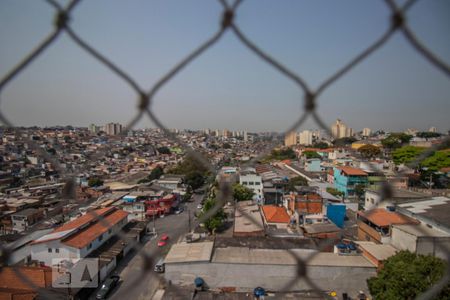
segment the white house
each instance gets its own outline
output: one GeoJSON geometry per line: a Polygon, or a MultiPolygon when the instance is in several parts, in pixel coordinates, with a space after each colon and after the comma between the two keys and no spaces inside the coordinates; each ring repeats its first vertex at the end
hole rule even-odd
{"type": "Polygon", "coordinates": [[[263,197],[263,187],[262,180],[261,176],[259,176],[255,174],[249,174],[245,175],[241,175],[239,179],[239,183],[244,186],[254,191],[255,194],[254,199],[260,201],[262,201],[263,197]]]}
{"type": "Polygon", "coordinates": [[[82,216],[59,227],[53,231],[35,240],[31,244],[31,259],[44,263],[47,266],[52,266],[52,259],[80,259],[85,257],[122,229],[128,222],[127,218],[128,213],[113,207],[108,207],[89,212],[82,216]],[[102,217],[101,221],[98,216],[102,217]]]}

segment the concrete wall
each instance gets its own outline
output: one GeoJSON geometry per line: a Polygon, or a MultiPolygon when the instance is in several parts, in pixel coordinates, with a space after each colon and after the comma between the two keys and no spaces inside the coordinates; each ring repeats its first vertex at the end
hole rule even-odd
{"type": "MultiPolygon", "coordinates": [[[[312,290],[303,280],[297,279],[297,265],[291,265],[231,264],[215,263],[207,263],[186,263],[166,264],[165,278],[175,284],[188,286],[193,284],[195,277],[202,277],[209,288],[228,287],[235,287],[239,290],[244,291],[250,291],[259,286],[263,287],[268,290],[278,291],[286,287],[289,282],[295,282],[286,288],[292,291],[312,290]]],[[[347,267],[325,266],[307,266],[308,277],[324,291],[334,290],[342,292],[356,292],[360,290],[367,291],[367,287],[366,280],[371,277],[376,276],[376,267],[361,267],[351,266],[347,267]]]]}
{"type": "Polygon", "coordinates": [[[391,244],[395,247],[402,250],[408,250],[414,253],[428,255],[426,254],[430,254],[443,259],[447,259],[450,252],[450,237],[418,237],[393,226],[392,229],[392,233],[391,244]]]}

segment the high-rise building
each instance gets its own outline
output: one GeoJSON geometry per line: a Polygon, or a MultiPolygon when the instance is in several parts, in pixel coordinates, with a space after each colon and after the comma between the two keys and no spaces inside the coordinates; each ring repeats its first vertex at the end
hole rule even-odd
{"type": "Polygon", "coordinates": [[[339,119],[337,119],[335,123],[335,124],[332,125],[331,130],[333,137],[337,139],[338,138],[349,137],[353,135],[353,129],[349,127],[345,124],[339,119]]]}
{"type": "Polygon", "coordinates": [[[294,131],[292,131],[285,134],[285,146],[289,147],[297,144],[297,133],[294,131]]]}
{"type": "Polygon", "coordinates": [[[431,132],[436,133],[437,132],[437,128],[435,127],[430,127],[429,132],[431,132]]]}
{"type": "Polygon", "coordinates": [[[312,145],[313,140],[313,136],[312,132],[308,130],[303,130],[299,135],[299,144],[304,145],[312,145]]]}
{"type": "Polygon", "coordinates": [[[90,124],[88,128],[90,132],[94,134],[98,132],[99,130],[99,126],[98,126],[94,124],[90,124]]]}
{"type": "Polygon", "coordinates": [[[227,129],[223,129],[222,134],[222,136],[227,138],[228,137],[230,136],[230,131],[227,129]]]}
{"type": "Polygon", "coordinates": [[[362,132],[362,135],[366,137],[370,136],[372,132],[370,128],[364,128],[362,132]]]}
{"type": "Polygon", "coordinates": [[[104,131],[105,131],[107,135],[117,135],[121,133],[122,131],[122,125],[118,123],[109,123],[104,125],[104,131]]]}
{"type": "Polygon", "coordinates": [[[247,142],[248,140],[248,132],[246,131],[243,132],[244,141],[247,142]]]}

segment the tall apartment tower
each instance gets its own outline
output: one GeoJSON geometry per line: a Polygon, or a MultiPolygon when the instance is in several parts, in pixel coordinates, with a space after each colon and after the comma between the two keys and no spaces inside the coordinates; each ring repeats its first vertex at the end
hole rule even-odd
{"type": "Polygon", "coordinates": [[[308,130],[303,130],[299,135],[299,144],[307,146],[312,145],[313,139],[313,134],[312,132],[308,130]]]}
{"type": "Polygon", "coordinates": [[[117,135],[121,133],[122,131],[122,125],[118,123],[109,123],[105,125],[104,126],[104,131],[105,131],[107,135],[117,135]]]}
{"type": "Polygon", "coordinates": [[[370,128],[364,128],[362,132],[362,135],[366,137],[370,136],[372,132],[370,128]]]}
{"type": "Polygon", "coordinates": [[[435,127],[430,127],[429,132],[431,132],[436,133],[437,132],[437,128],[435,127]]]}
{"type": "Polygon", "coordinates": [[[349,137],[353,135],[353,129],[349,127],[339,119],[337,119],[335,123],[332,125],[331,130],[333,137],[337,139],[338,138],[349,137]]]}
{"type": "Polygon", "coordinates": [[[294,131],[292,131],[285,134],[285,146],[289,147],[297,144],[297,133],[294,131]]]}

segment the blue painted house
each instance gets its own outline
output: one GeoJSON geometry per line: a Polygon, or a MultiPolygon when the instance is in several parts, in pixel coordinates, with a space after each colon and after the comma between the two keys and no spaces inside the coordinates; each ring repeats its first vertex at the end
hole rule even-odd
{"type": "Polygon", "coordinates": [[[356,185],[361,184],[367,187],[368,181],[368,174],[362,170],[356,168],[345,166],[340,167],[333,167],[334,175],[334,185],[336,189],[344,193],[346,197],[350,196],[354,196],[354,189],[356,185]]]}
{"type": "Polygon", "coordinates": [[[321,166],[321,160],[317,158],[310,158],[312,159],[307,159],[305,163],[305,170],[309,172],[319,172],[323,171],[323,168],[321,166]]]}

